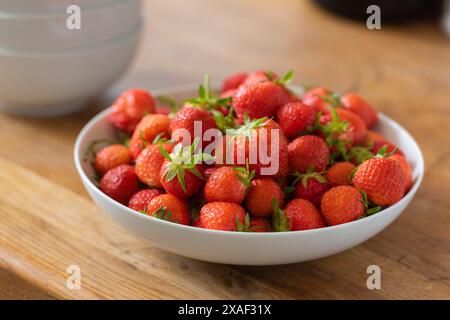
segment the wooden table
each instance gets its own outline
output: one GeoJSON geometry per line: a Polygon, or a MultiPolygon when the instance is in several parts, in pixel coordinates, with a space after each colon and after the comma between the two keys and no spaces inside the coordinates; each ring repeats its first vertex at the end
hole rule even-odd
{"type": "Polygon", "coordinates": [[[200,81],[205,72],[219,80],[233,71],[267,69],[284,72],[290,68],[295,70],[297,83],[321,84],[339,91],[357,90],[380,110],[402,123],[416,138],[425,154],[426,174],[424,182],[412,204],[398,220],[374,238],[355,248],[334,256],[306,263],[273,267],[240,267],[199,262],[164,252],[124,230],[94,205],[83,188],[73,165],[72,150],[76,136],[86,121],[107,104],[101,103],[77,114],[53,119],[30,119],[4,114],[0,115],[0,253],[0,298],[188,298],[288,298],[303,299],[326,298],[389,298],[450,298],[450,199],[450,140],[448,131],[450,120],[450,42],[435,25],[422,23],[408,26],[384,27],[381,31],[368,31],[364,25],[341,19],[319,9],[308,1],[292,0],[282,2],[273,0],[171,1],[146,1],[145,10],[148,18],[141,49],[131,71],[109,93],[109,99],[122,89],[134,86],[157,88],[200,81]],[[66,268],[73,263],[81,267],[82,290],[69,290],[66,286],[66,268]],[[368,290],[366,268],[371,264],[380,265],[382,273],[382,290],[368,290]]]}

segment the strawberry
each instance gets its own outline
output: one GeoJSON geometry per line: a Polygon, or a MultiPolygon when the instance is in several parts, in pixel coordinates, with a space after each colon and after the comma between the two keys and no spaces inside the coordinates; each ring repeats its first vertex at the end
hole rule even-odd
{"type": "Polygon", "coordinates": [[[134,158],[136,159],[140,153],[145,147],[154,142],[155,138],[169,138],[169,126],[170,120],[166,115],[158,114],[151,114],[145,116],[139,123],[134,131],[130,141],[130,150],[134,158]]]}
{"type": "Polygon", "coordinates": [[[152,199],[162,194],[161,190],[155,189],[145,189],[139,191],[132,196],[129,201],[128,206],[130,208],[137,211],[141,212],[146,210],[147,206],[152,199]]]}
{"type": "Polygon", "coordinates": [[[352,182],[355,187],[364,191],[367,195],[370,201],[377,205],[392,205],[401,199],[404,195],[407,184],[407,178],[402,168],[398,162],[388,157],[375,156],[374,158],[364,161],[357,169],[353,176],[352,182]]]}
{"type": "Polygon", "coordinates": [[[256,84],[261,82],[265,82],[275,80],[278,78],[278,75],[270,71],[267,71],[260,70],[253,72],[249,73],[243,82],[242,85],[246,86],[256,84]]]}
{"type": "Polygon", "coordinates": [[[410,165],[406,159],[404,155],[403,155],[397,151],[397,152],[390,156],[389,158],[394,160],[399,164],[403,171],[406,177],[406,191],[408,191],[411,187],[413,183],[412,173],[412,169],[410,165]]]}
{"type": "Polygon", "coordinates": [[[236,93],[232,104],[238,118],[244,118],[244,115],[248,115],[251,120],[265,117],[273,117],[276,113],[279,107],[287,103],[292,99],[288,91],[283,86],[273,82],[261,82],[254,84],[240,86],[236,93]]]}
{"type": "Polygon", "coordinates": [[[272,223],[275,230],[279,232],[284,231],[295,231],[313,229],[322,228],[326,226],[325,222],[316,207],[312,203],[307,200],[301,199],[294,199],[287,204],[283,210],[278,208],[278,204],[275,200],[273,203],[273,210],[272,223]]]}
{"type": "Polygon", "coordinates": [[[230,90],[237,89],[247,78],[249,73],[243,72],[242,73],[238,73],[230,75],[229,77],[225,79],[222,85],[222,88],[221,92],[223,93],[230,90]]]}
{"type": "Polygon", "coordinates": [[[247,190],[250,186],[251,180],[254,176],[254,172],[250,173],[247,168],[235,167],[236,168],[228,167],[221,167],[216,169],[215,169],[207,181],[204,190],[204,195],[207,202],[230,202],[239,204],[244,200],[247,190]]]}
{"type": "Polygon", "coordinates": [[[194,227],[200,228],[204,228],[203,227],[201,223],[200,217],[197,217],[192,223],[191,225],[194,227]]]}
{"type": "Polygon", "coordinates": [[[372,146],[370,150],[373,154],[377,154],[383,147],[386,147],[386,152],[389,153],[393,152],[395,149],[397,154],[404,155],[402,151],[395,145],[389,142],[385,141],[376,141],[372,146]]]}
{"type": "Polygon", "coordinates": [[[230,165],[239,166],[243,166],[248,162],[250,163],[249,167],[250,171],[255,171],[256,176],[282,177],[288,175],[287,140],[279,126],[275,121],[263,118],[252,121],[247,117],[245,117],[245,124],[234,130],[228,130],[227,135],[220,140],[215,150],[216,163],[220,165],[225,163],[230,165]],[[272,146],[274,149],[275,154],[272,154],[272,146]]]}
{"type": "Polygon", "coordinates": [[[295,179],[293,184],[296,184],[295,191],[295,197],[297,198],[304,199],[309,201],[318,207],[319,206],[324,193],[330,188],[330,185],[320,172],[319,173],[309,170],[307,173],[303,174],[297,172],[293,174],[298,178],[295,179]]]}
{"type": "Polygon", "coordinates": [[[124,164],[122,164],[106,172],[100,181],[100,190],[113,199],[123,204],[127,204],[131,196],[139,190],[139,185],[137,177],[132,166],[124,164]]]}
{"type": "Polygon", "coordinates": [[[250,232],[271,232],[272,230],[270,221],[264,218],[257,218],[251,217],[250,220],[248,230],[250,232]]]}
{"type": "Polygon", "coordinates": [[[155,101],[152,95],[146,91],[138,89],[133,89],[123,92],[112,105],[111,110],[108,116],[109,121],[117,128],[127,133],[131,134],[139,122],[143,118],[146,113],[155,113],[155,101]]]}
{"type": "Polygon", "coordinates": [[[244,209],[240,206],[238,204],[226,202],[214,202],[205,204],[201,209],[200,214],[200,221],[203,228],[209,229],[229,231],[237,231],[239,226],[245,225],[245,217],[246,215],[244,209]]]}
{"type": "Polygon", "coordinates": [[[376,143],[379,142],[388,142],[384,136],[377,132],[376,131],[368,130],[367,133],[364,143],[365,146],[371,146],[376,143]]]}
{"type": "Polygon", "coordinates": [[[202,163],[203,160],[212,160],[209,155],[202,153],[195,153],[198,146],[199,139],[197,138],[192,145],[184,147],[180,144],[177,144],[173,149],[172,153],[168,154],[162,147],[159,148],[162,155],[166,159],[161,167],[160,174],[160,180],[163,187],[167,192],[181,198],[186,198],[191,196],[198,192],[203,185],[204,179],[204,166],[202,163]]]}
{"type": "Polygon", "coordinates": [[[153,217],[168,221],[185,225],[189,225],[190,221],[189,206],[187,202],[173,195],[169,194],[163,194],[153,198],[147,206],[145,213],[153,217]]]}
{"type": "Polygon", "coordinates": [[[141,182],[145,184],[150,187],[158,188],[162,188],[162,185],[160,181],[160,174],[161,168],[165,160],[159,149],[160,147],[164,149],[167,153],[171,152],[173,148],[173,144],[169,143],[163,143],[161,144],[152,144],[146,147],[139,155],[136,160],[135,168],[135,172],[141,182]]]}
{"type": "Polygon", "coordinates": [[[309,168],[312,168],[314,171],[319,172],[325,169],[329,161],[330,154],[327,145],[324,140],[317,136],[311,135],[304,135],[306,136],[301,136],[292,141],[288,146],[289,167],[291,171],[297,171],[301,173],[306,173],[309,168]]]}
{"type": "Polygon", "coordinates": [[[267,178],[259,178],[255,179],[251,182],[251,186],[245,198],[246,207],[253,216],[258,217],[267,217],[271,216],[272,212],[272,200],[275,199],[282,205],[284,201],[284,195],[279,185],[271,179],[267,178]]]}
{"type": "Polygon", "coordinates": [[[365,208],[363,196],[357,189],[351,186],[338,186],[332,188],[324,194],[321,204],[321,213],[329,225],[335,225],[350,222],[362,217],[365,213],[365,208]]]}
{"type": "Polygon", "coordinates": [[[341,96],[340,101],[343,107],[352,112],[356,114],[362,119],[368,129],[372,127],[378,122],[378,115],[374,108],[370,105],[360,96],[354,93],[349,93],[341,96]]]}
{"type": "MultiPolygon", "coordinates": [[[[345,133],[351,133],[346,138],[351,141],[353,145],[357,145],[363,143],[365,139],[367,132],[367,127],[363,121],[358,115],[347,110],[342,108],[335,109],[338,116],[339,121],[347,123],[349,125],[345,129],[345,133]]],[[[333,116],[330,112],[329,114],[323,115],[320,120],[321,124],[325,124],[333,121],[333,116]]]]}
{"type": "Polygon", "coordinates": [[[337,162],[330,166],[325,174],[325,177],[332,186],[347,185],[351,185],[351,175],[356,166],[350,162],[337,162]]]}
{"type": "Polygon", "coordinates": [[[123,145],[119,144],[114,144],[105,147],[101,149],[96,154],[94,162],[94,167],[98,174],[101,176],[110,170],[120,165],[125,164],[130,164],[132,160],[131,153],[128,148],[123,145]]]}
{"type": "Polygon", "coordinates": [[[190,145],[195,138],[199,138],[202,142],[204,147],[208,144],[205,140],[203,143],[203,135],[205,131],[212,128],[216,128],[216,123],[212,115],[208,111],[195,107],[184,107],[179,111],[178,111],[170,121],[170,129],[172,133],[172,137],[175,143],[181,142],[185,145],[190,145]],[[190,141],[183,141],[184,137],[183,132],[190,134],[186,138],[190,141]],[[198,126],[198,132],[194,132],[195,125],[198,126]]]}
{"type": "Polygon", "coordinates": [[[304,104],[300,102],[291,102],[284,105],[278,110],[277,115],[277,119],[286,137],[291,138],[297,137],[300,133],[309,130],[313,127],[317,112],[315,108],[311,106],[304,104]]]}
{"type": "Polygon", "coordinates": [[[311,106],[315,108],[317,112],[321,112],[322,114],[326,114],[330,112],[333,108],[339,105],[339,103],[337,99],[330,90],[322,87],[317,87],[309,90],[304,94],[301,101],[305,104],[311,106]]]}

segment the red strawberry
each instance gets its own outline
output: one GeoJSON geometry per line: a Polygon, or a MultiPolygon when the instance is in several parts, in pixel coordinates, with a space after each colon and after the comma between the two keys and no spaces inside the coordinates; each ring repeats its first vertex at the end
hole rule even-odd
{"type": "Polygon", "coordinates": [[[222,88],[221,92],[223,93],[230,90],[237,89],[247,78],[248,74],[244,72],[240,73],[233,74],[224,80],[223,85],[222,83],[222,88]]]}
{"type": "Polygon", "coordinates": [[[388,142],[386,138],[384,136],[377,132],[370,130],[368,130],[367,133],[364,143],[365,146],[371,146],[378,142],[388,142]]]}
{"type": "Polygon", "coordinates": [[[319,173],[311,171],[305,174],[294,173],[297,177],[296,181],[294,181],[294,185],[296,182],[295,195],[296,198],[304,199],[309,201],[318,207],[320,206],[320,203],[324,193],[330,188],[330,185],[324,177],[319,173]]]}
{"type": "Polygon", "coordinates": [[[128,206],[130,208],[137,211],[145,211],[147,207],[147,206],[152,199],[162,194],[161,190],[155,189],[145,189],[139,191],[132,196],[129,201],[128,206]]]}
{"type": "Polygon", "coordinates": [[[312,128],[313,125],[316,118],[317,111],[314,107],[306,105],[300,102],[291,102],[284,105],[278,110],[277,116],[278,122],[283,130],[286,137],[291,138],[298,136],[300,133],[312,128]]]}
{"type": "Polygon", "coordinates": [[[365,124],[368,129],[375,125],[378,121],[378,115],[374,108],[370,105],[360,96],[354,93],[349,93],[342,96],[340,100],[343,107],[361,117],[365,124]]]}
{"type": "Polygon", "coordinates": [[[267,219],[263,218],[252,218],[254,217],[250,218],[250,222],[249,226],[248,231],[253,232],[271,232],[272,230],[270,222],[267,219]]]}
{"type": "Polygon", "coordinates": [[[96,153],[95,161],[94,162],[94,166],[96,170],[101,176],[108,171],[122,164],[130,164],[132,160],[131,154],[128,148],[123,145],[119,144],[115,144],[104,147],[100,151],[96,153]]]}
{"type": "Polygon", "coordinates": [[[386,146],[386,152],[389,153],[393,152],[396,148],[397,149],[396,153],[402,155],[404,155],[402,151],[401,150],[397,148],[397,146],[389,142],[385,141],[378,141],[374,143],[370,150],[373,154],[377,154],[380,150],[382,148],[386,146]]]}
{"type": "Polygon", "coordinates": [[[189,207],[188,203],[181,199],[180,199],[173,195],[169,194],[163,194],[158,196],[157,196],[151,200],[147,207],[146,212],[150,216],[164,220],[173,222],[185,225],[189,225],[190,221],[189,207]]]}
{"type": "Polygon", "coordinates": [[[363,196],[356,188],[349,186],[338,186],[332,188],[324,194],[321,204],[321,212],[326,221],[331,225],[335,225],[350,222],[362,217],[365,213],[365,208],[363,196]]]}
{"type": "Polygon", "coordinates": [[[307,200],[301,199],[294,199],[287,204],[283,210],[278,208],[278,204],[274,201],[273,208],[274,211],[272,220],[275,231],[295,231],[313,229],[321,228],[327,226],[316,207],[312,203],[307,200]]]}
{"type": "Polygon", "coordinates": [[[333,95],[331,91],[325,88],[321,87],[317,87],[311,89],[304,94],[301,101],[305,104],[311,106],[315,108],[317,112],[321,112],[322,114],[326,114],[330,112],[333,107],[336,106],[336,99],[333,100],[333,95]]]}
{"type": "Polygon", "coordinates": [[[270,179],[266,178],[258,178],[260,179],[255,179],[251,182],[251,186],[245,198],[246,207],[253,216],[260,217],[268,217],[272,215],[272,202],[275,198],[275,200],[282,205],[284,201],[284,195],[280,187],[277,183],[270,179]]]}
{"type": "Polygon", "coordinates": [[[243,118],[246,113],[250,119],[255,119],[265,117],[273,117],[276,113],[279,107],[287,103],[292,99],[288,91],[282,86],[273,82],[263,82],[255,84],[242,86],[239,87],[233,100],[233,108],[239,118],[243,118]]]}
{"type": "Polygon", "coordinates": [[[351,185],[351,175],[356,166],[350,162],[337,162],[330,166],[325,174],[325,177],[332,186],[347,185],[351,185]]]}
{"type": "Polygon", "coordinates": [[[155,113],[155,101],[152,95],[146,91],[138,89],[132,89],[122,93],[116,101],[112,105],[108,118],[115,127],[130,134],[132,133],[136,126],[146,113],[155,113]]]}
{"type": "Polygon", "coordinates": [[[137,177],[134,172],[134,168],[129,165],[123,164],[110,170],[105,173],[100,182],[100,190],[113,199],[123,204],[127,204],[131,196],[139,190],[139,185],[137,177]]]}
{"type": "MultiPolygon", "coordinates": [[[[184,107],[179,111],[175,115],[170,121],[170,129],[172,133],[172,138],[174,138],[174,135],[179,135],[174,141],[175,143],[182,142],[183,140],[182,130],[186,130],[189,135],[188,137],[190,141],[184,141],[183,145],[191,145],[195,138],[199,138],[203,142],[203,135],[205,131],[212,128],[216,128],[216,123],[213,117],[210,113],[205,110],[199,108],[193,107],[184,107]],[[196,122],[198,127],[198,132],[194,132],[195,124],[196,122]]],[[[203,144],[203,149],[210,142],[204,141],[203,144]]]]}
{"type": "Polygon", "coordinates": [[[252,174],[247,169],[238,167],[234,168],[230,167],[221,167],[214,170],[214,171],[207,181],[204,190],[204,195],[207,202],[230,202],[240,204],[244,199],[252,178],[252,174]]]}
{"type": "Polygon", "coordinates": [[[161,168],[160,175],[160,180],[163,187],[167,192],[181,198],[186,198],[191,196],[198,192],[203,185],[204,179],[204,165],[200,163],[204,160],[210,159],[208,155],[199,153],[195,154],[198,144],[198,138],[192,145],[184,147],[180,144],[177,144],[170,155],[161,147],[160,150],[166,160],[164,162],[161,168]]]}
{"type": "Polygon", "coordinates": [[[374,158],[364,161],[357,169],[353,177],[353,185],[366,193],[370,201],[377,205],[391,205],[399,201],[404,195],[407,183],[407,179],[402,168],[398,162],[390,158],[378,157],[374,157],[374,158]]]}
{"type": "Polygon", "coordinates": [[[213,202],[204,205],[200,212],[200,218],[201,224],[203,228],[210,229],[229,231],[237,231],[239,225],[240,226],[245,225],[245,212],[243,208],[237,204],[233,203],[223,202],[213,202]]]}
{"type": "Polygon", "coordinates": [[[244,166],[248,161],[250,171],[254,170],[256,176],[275,177],[285,177],[288,173],[287,144],[287,140],[278,124],[272,120],[263,118],[252,121],[246,118],[245,124],[239,128],[233,131],[229,131],[226,136],[219,141],[215,151],[216,163],[220,165],[225,163],[229,165],[240,166],[244,166]]]}
{"type": "Polygon", "coordinates": [[[199,228],[203,228],[202,224],[201,223],[200,217],[196,218],[192,223],[192,226],[195,227],[199,228]]]}
{"type": "MultiPolygon", "coordinates": [[[[365,139],[367,132],[367,128],[365,124],[361,118],[356,114],[346,110],[342,108],[335,109],[339,119],[342,123],[344,121],[348,123],[348,128],[345,133],[352,133],[349,135],[347,135],[348,140],[351,140],[353,145],[357,145],[363,143],[365,139]]],[[[333,114],[327,114],[322,116],[320,120],[321,124],[325,124],[333,120],[333,114]]]]}
{"type": "Polygon", "coordinates": [[[406,191],[408,191],[411,187],[413,183],[412,173],[412,169],[410,165],[406,159],[404,155],[403,155],[397,151],[397,152],[389,157],[391,159],[395,160],[399,164],[403,171],[406,177],[406,191]]]}
{"type": "Polygon", "coordinates": [[[268,72],[261,70],[249,73],[243,83],[242,83],[244,86],[256,84],[262,82],[272,81],[277,79],[278,77],[275,73],[271,72],[268,72]]]}
{"type": "Polygon", "coordinates": [[[288,146],[289,167],[291,171],[297,171],[301,173],[306,173],[309,168],[312,168],[314,171],[319,172],[325,169],[329,161],[329,156],[330,154],[327,145],[324,140],[317,136],[311,135],[304,135],[306,136],[301,136],[292,141],[288,146]]]}
{"type": "Polygon", "coordinates": [[[158,114],[151,114],[146,116],[140,121],[132,135],[130,142],[130,150],[134,158],[136,158],[144,148],[150,144],[152,144],[155,138],[169,138],[169,126],[170,120],[166,115],[158,114]]]}
{"type": "Polygon", "coordinates": [[[139,155],[136,160],[135,168],[135,172],[141,182],[151,187],[162,188],[162,185],[160,181],[160,174],[161,168],[164,162],[164,158],[159,149],[161,147],[168,153],[172,152],[173,146],[171,143],[166,143],[162,144],[152,144],[146,147],[139,155]]]}

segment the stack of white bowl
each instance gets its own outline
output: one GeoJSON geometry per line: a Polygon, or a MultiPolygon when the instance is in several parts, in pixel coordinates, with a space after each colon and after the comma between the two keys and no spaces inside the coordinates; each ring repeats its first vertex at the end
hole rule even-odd
{"type": "Polygon", "coordinates": [[[139,41],[139,37],[143,22],[140,13],[140,0],[0,0],[0,109],[21,114],[39,116],[57,115],[72,112],[85,106],[88,101],[103,91],[123,74],[133,59],[139,41]],[[78,7],[80,11],[80,29],[69,29],[66,23],[76,21],[78,7]]]}

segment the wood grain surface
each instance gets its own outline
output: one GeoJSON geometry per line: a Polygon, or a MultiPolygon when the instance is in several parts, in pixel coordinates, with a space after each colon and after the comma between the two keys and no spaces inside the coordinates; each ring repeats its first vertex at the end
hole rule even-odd
{"type": "Polygon", "coordinates": [[[147,20],[141,48],[129,73],[104,97],[82,112],[53,119],[32,119],[0,113],[0,256],[0,298],[137,299],[230,299],[313,299],[317,298],[356,299],[450,299],[450,139],[448,132],[450,120],[450,41],[434,24],[426,23],[398,26],[383,26],[383,30],[369,31],[364,25],[339,18],[321,10],[308,1],[295,0],[277,1],[273,0],[167,1],[144,1],[144,10],[147,20]],[[150,89],[199,82],[205,72],[218,81],[233,71],[267,69],[284,72],[291,68],[296,71],[296,84],[321,84],[337,91],[357,90],[378,109],[398,121],[413,134],[424,152],[426,165],[425,179],[417,195],[404,214],[383,232],[358,247],[330,257],[310,262],[276,267],[240,267],[199,262],[164,252],[124,230],[95,206],[83,188],[73,165],[72,150],[76,136],[84,124],[121,90],[136,86],[150,89]],[[366,268],[373,263],[382,269],[382,289],[368,290],[366,268]],[[66,285],[67,267],[74,264],[81,268],[82,285],[80,290],[69,290],[66,285]]]}

